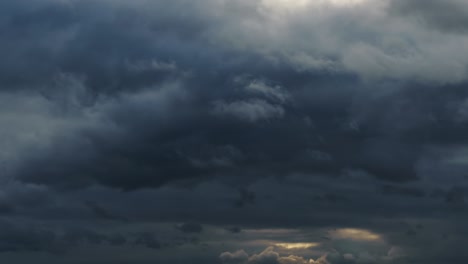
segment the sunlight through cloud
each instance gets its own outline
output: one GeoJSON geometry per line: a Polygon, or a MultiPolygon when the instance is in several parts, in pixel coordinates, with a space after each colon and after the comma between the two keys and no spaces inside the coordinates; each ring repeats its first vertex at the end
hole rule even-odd
{"type": "Polygon", "coordinates": [[[281,247],[287,249],[307,249],[315,247],[317,247],[321,244],[319,243],[278,243],[274,246],[281,247]]]}
{"type": "Polygon", "coordinates": [[[357,240],[370,241],[381,240],[382,236],[371,231],[363,229],[349,228],[343,228],[345,229],[340,229],[334,230],[330,232],[331,237],[338,239],[348,239],[357,240]]]}

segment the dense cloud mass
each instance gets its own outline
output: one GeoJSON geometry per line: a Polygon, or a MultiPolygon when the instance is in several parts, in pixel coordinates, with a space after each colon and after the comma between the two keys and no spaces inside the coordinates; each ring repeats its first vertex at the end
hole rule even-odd
{"type": "Polygon", "coordinates": [[[127,263],[318,264],[411,263],[465,263],[468,258],[463,246],[467,243],[468,193],[468,2],[460,0],[35,0],[0,1],[0,263],[127,263]]]}
{"type": "MultiPolygon", "coordinates": [[[[345,264],[368,263],[395,263],[395,261],[402,261],[401,256],[396,253],[399,249],[393,248],[386,254],[378,257],[372,256],[368,253],[362,253],[356,256],[350,253],[343,254],[338,252],[328,253],[315,260],[313,259],[306,259],[303,257],[292,255],[281,257],[279,253],[275,251],[275,247],[269,247],[259,254],[255,254],[249,257],[245,251],[241,250],[234,253],[226,252],[222,253],[219,258],[223,264],[313,264],[345,264]]],[[[396,262],[399,263],[406,263],[404,262],[396,262]]]]}

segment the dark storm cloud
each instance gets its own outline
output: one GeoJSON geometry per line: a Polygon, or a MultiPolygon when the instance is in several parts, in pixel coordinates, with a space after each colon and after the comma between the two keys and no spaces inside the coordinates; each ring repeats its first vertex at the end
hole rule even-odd
{"type": "Polygon", "coordinates": [[[142,245],[149,248],[154,249],[160,249],[162,246],[158,239],[156,238],[155,234],[147,232],[139,234],[138,234],[136,239],[134,243],[137,245],[142,245]]]}
{"type": "Polygon", "coordinates": [[[242,189],[238,192],[240,193],[240,198],[235,202],[235,206],[238,207],[243,207],[247,205],[255,204],[255,201],[256,197],[255,193],[246,189],[242,189]]]}
{"type": "Polygon", "coordinates": [[[12,224],[8,222],[2,221],[2,226],[0,230],[0,236],[1,240],[0,245],[0,252],[19,251],[37,251],[56,252],[60,250],[60,245],[57,241],[56,233],[46,230],[33,228],[29,228],[19,227],[12,224]]]}
{"type": "Polygon", "coordinates": [[[242,229],[238,227],[227,227],[229,228],[225,228],[225,230],[229,231],[229,232],[234,234],[241,233],[242,231],[242,229]]]}
{"type": "Polygon", "coordinates": [[[129,221],[126,218],[119,216],[98,204],[94,202],[90,201],[85,201],[85,205],[99,218],[100,218],[108,220],[125,221],[129,221]]]}
{"type": "Polygon", "coordinates": [[[176,226],[176,229],[184,233],[201,233],[203,230],[203,226],[199,224],[195,223],[186,223],[176,226]]]}
{"type": "Polygon", "coordinates": [[[449,0],[445,1],[435,0],[430,0],[426,1],[422,0],[411,0],[407,1],[401,0],[392,0],[390,6],[392,10],[409,17],[413,19],[419,19],[426,23],[431,27],[433,27],[443,32],[458,33],[467,33],[468,29],[467,25],[468,21],[468,6],[465,1],[457,0],[449,0]]]}
{"type": "Polygon", "coordinates": [[[445,201],[448,203],[456,205],[465,205],[465,203],[466,189],[465,189],[461,187],[454,187],[445,193],[445,201]]]}
{"type": "Polygon", "coordinates": [[[293,255],[285,256],[281,256],[273,247],[269,247],[259,254],[254,254],[250,256],[243,250],[237,251],[233,253],[227,252],[222,253],[219,257],[222,263],[223,264],[307,264],[311,263],[322,264],[345,264],[368,263],[404,263],[405,259],[400,258],[384,254],[378,257],[372,256],[368,254],[355,255],[350,253],[342,253],[338,251],[321,256],[315,260],[293,255]]]}
{"type": "Polygon", "coordinates": [[[121,246],[127,243],[127,237],[126,239],[123,235],[117,234],[113,234],[115,235],[111,235],[108,240],[111,245],[116,246],[121,246]]]}
{"type": "MultiPolygon", "coordinates": [[[[59,123],[46,139],[52,142],[39,150],[30,151],[20,158],[16,174],[24,181],[73,188],[101,184],[127,190],[145,187],[157,187],[176,181],[199,181],[219,175],[283,175],[296,172],[339,174],[346,170],[363,170],[380,179],[405,182],[417,179],[416,166],[427,144],[438,144],[437,140],[447,140],[455,127],[466,126],[443,118],[459,110],[445,110],[446,97],[455,96],[455,92],[421,88],[425,95],[405,89],[383,92],[387,87],[379,87],[373,91],[347,71],[328,72],[319,67],[315,72],[298,71],[292,63],[271,63],[270,57],[257,52],[257,41],[264,41],[249,34],[245,35],[245,45],[252,46],[250,50],[243,50],[226,42],[218,33],[223,28],[244,34],[246,29],[231,21],[233,14],[221,20],[209,11],[214,2],[166,4],[164,13],[156,8],[162,3],[89,1],[70,2],[50,1],[28,5],[20,1],[3,22],[9,43],[26,43],[23,38],[54,42],[57,47],[19,46],[11,56],[22,62],[30,52],[42,55],[40,61],[51,65],[38,67],[47,72],[32,76],[23,76],[22,72],[35,72],[33,63],[12,67],[4,78],[10,80],[6,88],[19,85],[33,91],[21,96],[32,98],[54,124],[59,123]],[[33,22],[46,14],[48,19],[38,24],[33,22]],[[14,35],[20,31],[28,32],[33,35],[14,35]]],[[[262,24],[270,18],[253,7],[262,3],[241,1],[223,6],[262,24]]],[[[273,56],[286,51],[271,51],[273,56]]],[[[295,46],[298,40],[290,39],[295,46]]]]}
{"type": "MultiPolygon", "coordinates": [[[[466,5],[463,1],[407,0],[370,1],[352,7],[312,1],[297,7],[292,2],[271,0],[201,1],[20,0],[0,3],[0,138],[0,157],[1,167],[0,212],[3,217],[15,217],[23,221],[55,221],[61,231],[10,226],[0,229],[0,251],[56,251],[83,246],[98,247],[112,246],[130,250],[155,250],[160,254],[184,255],[172,252],[177,244],[188,254],[201,254],[202,248],[215,257],[226,250],[221,248],[224,242],[231,247],[243,239],[257,240],[260,236],[251,229],[271,228],[269,232],[282,232],[274,228],[371,228],[392,244],[404,246],[424,263],[430,257],[457,255],[454,249],[466,242],[463,238],[465,228],[452,218],[466,219],[466,171],[468,164],[468,119],[466,5]],[[413,225],[395,226],[401,219],[418,219],[429,228],[419,229],[413,225]],[[227,234],[230,238],[219,239],[218,234],[227,234]]],[[[294,232],[295,237],[313,239],[323,237],[339,251],[311,263],[368,263],[393,260],[389,251],[371,257],[360,251],[370,245],[354,242],[339,243],[323,234],[306,237],[294,232]]],[[[308,263],[308,258],[293,255],[288,257],[272,248],[251,254],[247,247],[245,251],[224,252],[219,259],[226,263],[308,263]]]]}
{"type": "Polygon", "coordinates": [[[382,192],[383,194],[392,195],[400,195],[419,198],[424,197],[426,196],[425,192],[417,188],[413,188],[404,186],[386,185],[385,184],[382,188],[382,192]]]}
{"type": "MultiPolygon", "coordinates": [[[[215,175],[250,174],[255,171],[257,175],[282,174],[290,172],[321,172],[337,174],[346,169],[362,169],[379,178],[394,181],[404,181],[416,179],[415,165],[422,153],[422,144],[418,142],[399,142],[398,137],[410,137],[411,130],[419,129],[402,120],[400,126],[408,131],[396,131],[397,135],[386,135],[386,124],[378,120],[365,120],[361,131],[347,130],[343,127],[350,115],[343,110],[335,109],[320,109],[321,113],[330,111],[336,117],[331,120],[315,119],[314,127],[309,127],[306,116],[313,115],[315,109],[299,108],[301,102],[291,110],[301,114],[290,114],[286,120],[258,121],[259,125],[229,116],[220,117],[212,113],[209,105],[202,104],[210,98],[196,98],[200,95],[186,94],[185,88],[178,88],[179,84],[173,84],[156,91],[130,97],[118,105],[110,104],[112,127],[86,130],[59,140],[67,140],[63,144],[57,143],[48,150],[49,154],[37,156],[33,153],[28,154],[24,165],[19,170],[20,178],[26,181],[69,187],[98,183],[125,189],[131,189],[149,186],[160,186],[172,181],[182,180],[201,179],[215,175]],[[318,151],[327,155],[327,160],[317,156],[318,151]],[[180,108],[181,104],[188,107],[187,111],[180,108]],[[151,109],[157,104],[160,109],[151,109]],[[126,177],[132,173],[137,177],[126,177]],[[70,177],[60,177],[66,174],[70,177]]],[[[399,113],[395,113],[391,118],[398,118],[399,113]]],[[[427,106],[421,105],[422,110],[427,106]]]]}
{"type": "Polygon", "coordinates": [[[203,93],[196,95],[185,90],[186,83],[165,84],[154,92],[150,91],[111,102],[102,106],[110,111],[110,119],[98,120],[101,124],[67,136],[48,149],[49,154],[37,156],[33,153],[28,154],[25,165],[18,169],[23,180],[62,186],[75,187],[97,183],[127,189],[162,185],[172,181],[204,179],[213,175],[252,174],[255,170],[257,175],[281,174],[291,172],[320,172],[338,174],[347,169],[363,170],[379,178],[392,181],[405,181],[417,179],[416,168],[418,162],[424,154],[425,146],[464,142],[465,124],[460,121],[460,109],[463,105],[464,91],[454,86],[440,95],[441,91],[433,88],[422,88],[411,91],[396,91],[389,95],[373,100],[366,94],[357,93],[358,100],[348,101],[343,98],[343,105],[308,106],[302,97],[305,90],[298,90],[295,105],[290,108],[287,118],[252,124],[236,117],[219,117],[206,102],[216,101],[203,93]],[[328,113],[329,119],[323,119],[319,114],[328,113]],[[400,110],[407,106],[407,113],[400,110]],[[132,173],[138,177],[126,177],[132,173]],[[424,95],[415,92],[424,90],[424,95]],[[454,98],[447,105],[448,98],[454,98]],[[181,104],[188,109],[181,109],[181,104]],[[350,129],[348,123],[354,124],[350,129]],[[66,178],[60,176],[68,174],[66,178]]]}
{"type": "Polygon", "coordinates": [[[99,245],[105,242],[107,238],[106,235],[102,234],[99,233],[90,229],[80,228],[75,228],[67,230],[66,230],[63,236],[64,241],[68,241],[67,242],[72,245],[87,244],[85,243],[95,244],[99,245]]]}

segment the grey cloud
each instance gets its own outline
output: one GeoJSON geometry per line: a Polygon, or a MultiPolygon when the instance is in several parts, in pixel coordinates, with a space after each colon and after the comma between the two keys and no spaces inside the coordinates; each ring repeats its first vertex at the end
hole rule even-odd
{"type": "Polygon", "coordinates": [[[236,264],[245,263],[247,262],[249,257],[247,253],[245,251],[241,250],[240,250],[233,253],[227,252],[222,253],[219,257],[222,263],[225,264],[236,264]]]}
{"type": "Polygon", "coordinates": [[[253,192],[246,189],[242,189],[239,191],[240,197],[235,203],[235,206],[238,207],[243,207],[247,205],[250,205],[255,204],[256,196],[257,195],[253,192]]]}
{"type": "Polygon", "coordinates": [[[279,258],[280,258],[278,253],[274,251],[275,250],[271,247],[266,249],[262,252],[258,254],[253,255],[249,258],[248,263],[261,264],[279,264],[279,258]]]}
{"type": "Polygon", "coordinates": [[[92,244],[99,245],[103,243],[107,240],[107,236],[90,229],[84,228],[72,228],[67,230],[66,230],[63,236],[63,240],[70,244],[70,245],[74,246],[86,244],[92,244]]]}
{"type": "MultiPolygon", "coordinates": [[[[276,100],[283,103],[288,100],[290,95],[286,92],[280,86],[276,85],[269,85],[262,80],[251,80],[245,87],[246,91],[247,91],[254,94],[260,94],[264,96],[273,100],[276,100]]],[[[242,83],[242,77],[240,77],[237,81],[242,83]]]]}
{"type": "Polygon", "coordinates": [[[152,249],[159,249],[163,246],[162,245],[153,233],[151,233],[146,232],[138,235],[134,243],[137,245],[141,245],[152,249]]]}
{"type": "Polygon", "coordinates": [[[415,0],[404,1],[398,0],[392,0],[390,6],[391,10],[398,13],[416,20],[416,19],[420,19],[431,27],[433,27],[445,33],[467,33],[468,27],[466,26],[468,21],[468,15],[466,2],[458,0],[447,0],[449,1],[431,0],[427,1],[415,0]]]}
{"type": "MultiPolygon", "coordinates": [[[[40,85],[42,93],[46,99],[33,93],[27,97],[37,102],[37,108],[26,111],[27,115],[34,111],[53,128],[44,132],[39,142],[45,146],[16,158],[19,178],[28,181],[66,187],[81,187],[93,184],[102,184],[127,189],[139,188],[143,186],[160,186],[172,181],[202,179],[221,174],[247,174],[243,171],[263,171],[255,174],[284,173],[295,168],[299,171],[316,171],[338,174],[347,169],[361,169],[382,178],[401,181],[418,179],[414,167],[423,153],[423,144],[398,140],[414,131],[449,132],[420,114],[426,110],[440,111],[422,102],[415,107],[419,112],[403,115],[397,111],[401,100],[407,96],[406,91],[395,91],[391,97],[378,98],[386,87],[377,82],[377,91],[368,91],[364,83],[350,77],[346,70],[331,73],[298,71],[280,62],[270,63],[278,48],[283,53],[290,43],[282,43],[278,46],[260,32],[255,36],[244,27],[236,31],[229,16],[224,20],[211,14],[212,9],[204,10],[213,2],[187,3],[195,12],[185,13],[188,21],[179,19],[180,3],[167,5],[167,14],[157,18],[149,17],[139,1],[132,4],[103,2],[98,4],[91,1],[86,4],[99,10],[111,6],[100,19],[81,2],[63,8],[78,15],[71,23],[85,26],[77,28],[72,42],[67,42],[61,63],[60,72],[52,72],[46,84],[40,85]],[[246,46],[251,48],[249,52],[230,45],[217,34],[221,28],[230,29],[239,34],[248,34],[246,46]],[[334,159],[326,162],[302,160],[294,157],[306,156],[307,149],[314,149],[314,154],[325,153],[334,159]],[[103,49],[99,32],[105,32],[115,44],[111,49],[103,49]],[[268,56],[258,53],[257,41],[273,45],[268,56]],[[199,149],[201,145],[208,149],[222,149],[224,145],[236,150],[225,155],[199,149]],[[121,17],[125,18],[133,30],[115,31],[121,17]],[[355,119],[359,121],[359,130],[347,130],[343,124],[355,119]],[[200,60],[193,60],[189,54],[194,49],[202,50],[200,60]],[[202,49],[207,40],[217,40],[218,45],[210,49],[202,49]],[[94,19],[82,21],[81,12],[94,19]],[[371,112],[372,116],[359,116],[362,112],[371,112]],[[249,164],[260,164],[254,169],[248,169],[249,164]],[[387,111],[382,104],[387,104],[393,112],[387,111]],[[314,127],[301,120],[312,120],[314,127]],[[279,169],[268,169],[273,162],[279,169]],[[206,18],[197,16],[207,11],[206,18]],[[131,179],[125,175],[141,175],[131,179]],[[195,63],[201,60],[205,62],[202,66],[195,63]],[[357,105],[358,110],[355,116],[353,107],[357,105]],[[186,34],[191,31],[205,34],[186,34]],[[89,51],[97,54],[84,56],[89,51]],[[84,172],[77,175],[76,168],[84,172]],[[71,175],[62,181],[64,174],[71,175]],[[289,141],[288,146],[279,141],[289,141]],[[126,14],[118,17],[114,14],[126,14]]],[[[233,8],[254,20],[259,22],[261,27],[268,27],[269,15],[250,8],[264,4],[257,2],[249,4],[241,1],[223,7],[233,8]]],[[[384,45],[364,41],[364,45],[373,45],[376,50],[399,48],[404,52],[409,43],[389,42],[384,45]]],[[[344,41],[327,45],[339,60],[338,48],[355,42],[344,41]]],[[[297,28],[319,34],[316,28],[306,28],[292,16],[286,26],[299,24],[297,28]]],[[[375,5],[355,9],[349,19],[367,9],[381,8],[375,5]]],[[[320,18],[324,21],[333,20],[339,14],[332,12],[320,18]]],[[[371,22],[366,20],[355,24],[360,31],[371,22]]],[[[433,78],[434,74],[417,73],[418,78],[433,78]]],[[[294,38],[281,38],[291,42],[291,48],[297,47],[294,38]]],[[[316,52],[325,52],[326,47],[318,44],[316,52]]],[[[19,126],[13,133],[25,133],[26,129],[19,126]]],[[[17,100],[24,100],[26,95],[12,95],[17,100]]],[[[352,60],[348,65],[352,68],[360,66],[352,60]]],[[[151,11],[158,3],[154,3],[145,7],[151,11]]],[[[369,28],[371,35],[380,34],[373,28],[369,28]]],[[[428,92],[436,97],[441,90],[428,92]]],[[[346,52],[346,56],[354,57],[353,52],[346,52]]],[[[417,97],[416,92],[407,104],[417,97]]],[[[293,37],[297,30],[290,29],[293,37]]],[[[383,74],[392,72],[384,68],[383,74]]],[[[358,45],[349,49],[359,50],[358,45]]],[[[398,79],[407,79],[402,74],[398,79]]],[[[27,24],[17,27],[31,27],[27,24]]],[[[30,148],[31,143],[23,142],[30,148]]]]}
{"type": "Polygon", "coordinates": [[[241,231],[243,230],[239,227],[229,227],[224,230],[230,231],[228,232],[235,234],[243,232],[241,231]]]}
{"type": "Polygon", "coordinates": [[[116,246],[121,246],[126,244],[127,242],[127,238],[124,236],[120,234],[115,234],[110,236],[109,236],[108,240],[111,245],[116,246]]]}
{"type": "Polygon", "coordinates": [[[255,122],[264,120],[268,120],[277,118],[281,118],[285,115],[285,111],[283,107],[279,105],[273,105],[263,100],[256,100],[229,102],[215,102],[214,107],[214,113],[222,115],[231,115],[240,119],[245,120],[251,122],[255,122]]]}
{"type": "Polygon", "coordinates": [[[99,218],[109,220],[123,221],[127,221],[127,219],[121,216],[119,216],[117,215],[105,208],[95,202],[89,201],[85,201],[85,206],[86,206],[99,218]]]}
{"type": "Polygon", "coordinates": [[[233,253],[227,252],[222,253],[219,257],[223,264],[308,264],[312,263],[323,264],[343,264],[366,263],[376,263],[376,261],[381,261],[378,263],[391,263],[392,259],[386,260],[383,258],[378,259],[365,254],[363,254],[358,258],[349,253],[344,254],[340,253],[328,253],[324,255],[316,260],[293,255],[285,256],[281,256],[273,247],[269,247],[258,254],[254,254],[249,257],[245,251],[241,250],[233,253]]]}
{"type": "Polygon", "coordinates": [[[456,205],[465,205],[465,195],[466,191],[461,187],[452,187],[445,195],[445,201],[448,203],[456,205]]]}
{"type": "Polygon", "coordinates": [[[400,195],[419,198],[425,197],[425,195],[426,195],[424,191],[417,188],[405,187],[390,185],[383,185],[382,190],[383,194],[392,195],[400,195]]]}
{"type": "MultiPolygon", "coordinates": [[[[0,232],[5,234],[4,251],[24,250],[47,251],[58,243],[105,247],[111,245],[127,248],[136,243],[141,245],[128,250],[144,251],[155,247],[173,254],[163,232],[147,232],[131,237],[120,232],[129,226],[168,223],[166,228],[180,236],[185,232],[196,234],[208,252],[223,245],[208,225],[240,227],[218,232],[229,236],[226,245],[249,236],[249,228],[347,227],[374,228],[407,247],[417,256],[425,255],[421,247],[437,248],[427,241],[440,242],[439,256],[453,255],[454,243],[466,244],[460,235],[437,241],[441,236],[426,223],[439,222],[448,230],[455,225],[450,218],[466,219],[466,166],[464,149],[467,143],[466,90],[468,60],[465,3],[459,0],[441,1],[365,1],[361,4],[336,6],[313,0],[296,7],[291,1],[204,0],[154,1],[103,1],[19,0],[0,3],[0,139],[0,211],[5,219],[56,224],[64,233],[15,227],[0,232]],[[419,219],[428,227],[409,237],[404,233],[412,228],[389,228],[400,219],[419,219]],[[432,198],[425,193],[438,188],[439,192],[432,198]],[[189,220],[193,222],[179,226],[180,232],[173,225],[189,220]]],[[[235,261],[238,254],[243,261],[301,263],[303,256],[286,256],[272,250],[246,258],[242,253],[225,254],[235,261]]],[[[330,262],[375,261],[357,252],[342,252],[322,258],[330,262]]],[[[183,240],[187,253],[200,245],[183,240]]]]}
{"type": "Polygon", "coordinates": [[[195,223],[185,223],[175,227],[179,230],[182,232],[187,233],[201,233],[203,230],[203,226],[199,224],[195,223]]]}
{"type": "Polygon", "coordinates": [[[37,251],[56,252],[60,251],[60,245],[57,241],[57,237],[55,233],[47,230],[31,228],[22,228],[6,222],[2,222],[2,227],[0,231],[1,242],[0,243],[0,252],[19,251],[37,251]]]}
{"type": "Polygon", "coordinates": [[[8,214],[14,212],[15,212],[15,206],[12,204],[6,202],[2,202],[1,204],[0,202],[0,214],[8,214]]]}

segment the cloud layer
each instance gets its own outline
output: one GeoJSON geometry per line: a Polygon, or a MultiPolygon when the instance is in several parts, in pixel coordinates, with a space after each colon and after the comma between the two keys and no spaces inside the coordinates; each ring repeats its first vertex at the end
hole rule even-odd
{"type": "Polygon", "coordinates": [[[460,246],[466,243],[467,194],[468,72],[468,5],[462,0],[364,0],[360,1],[208,0],[191,1],[135,0],[20,0],[0,3],[0,216],[6,228],[0,228],[0,258],[26,264],[45,251],[44,263],[108,263],[118,260],[122,263],[282,263],[370,263],[395,261],[413,263],[463,262],[468,258],[460,246]],[[334,230],[367,230],[384,242],[385,250],[355,241],[344,243],[334,230]],[[269,247],[274,243],[314,242],[321,239],[321,251],[288,252],[269,247]],[[102,252],[86,260],[80,252],[102,252]],[[393,259],[404,249],[406,259],[393,259]],[[131,260],[122,255],[142,256],[131,260]]]}

